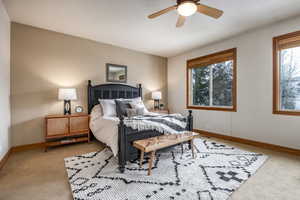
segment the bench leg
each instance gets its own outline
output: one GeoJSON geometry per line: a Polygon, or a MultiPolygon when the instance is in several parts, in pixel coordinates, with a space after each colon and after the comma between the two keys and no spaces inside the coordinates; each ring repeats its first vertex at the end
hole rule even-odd
{"type": "Polygon", "coordinates": [[[184,151],[183,143],[181,143],[181,155],[183,155],[184,151]]]}
{"type": "Polygon", "coordinates": [[[194,145],[194,141],[193,138],[190,142],[192,153],[193,159],[195,159],[194,145]]]}
{"type": "Polygon", "coordinates": [[[151,157],[150,158],[148,172],[148,176],[152,175],[151,174],[152,167],[155,155],[155,151],[152,151],[151,153],[151,157]]]}
{"type": "Polygon", "coordinates": [[[141,151],[140,160],[140,167],[141,169],[142,165],[144,158],[144,151],[141,151]]]}
{"type": "Polygon", "coordinates": [[[200,152],[200,151],[194,143],[194,147],[199,154],[200,152]]]}

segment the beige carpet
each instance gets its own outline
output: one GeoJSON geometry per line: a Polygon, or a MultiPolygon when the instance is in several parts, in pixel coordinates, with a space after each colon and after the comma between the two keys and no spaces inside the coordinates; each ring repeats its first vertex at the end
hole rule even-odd
{"type": "MultiPolygon", "coordinates": [[[[64,146],[51,149],[45,154],[42,149],[29,150],[25,152],[13,153],[4,167],[0,172],[0,200],[48,200],[71,200],[72,198],[66,172],[64,166],[64,158],[69,156],[78,155],[102,149],[104,146],[97,142],[88,143],[64,146]]],[[[261,169],[234,193],[231,198],[234,200],[266,200],[295,200],[300,198],[300,158],[286,154],[269,151],[245,145],[241,145],[233,143],[224,142],[247,150],[267,154],[269,157],[268,161],[263,165],[261,169]]],[[[217,140],[221,142],[225,141],[217,140]]]]}

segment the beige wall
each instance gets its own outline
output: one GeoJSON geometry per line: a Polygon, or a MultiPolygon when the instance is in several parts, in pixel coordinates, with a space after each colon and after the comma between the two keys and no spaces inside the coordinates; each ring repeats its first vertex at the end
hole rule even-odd
{"type": "Polygon", "coordinates": [[[163,58],[113,46],[71,36],[32,27],[15,23],[12,23],[12,66],[11,70],[12,120],[12,142],[14,146],[39,142],[43,142],[43,117],[48,114],[63,113],[63,102],[57,101],[57,89],[60,87],[76,87],[78,92],[79,100],[72,102],[72,106],[83,105],[86,112],[87,96],[86,89],[87,80],[92,79],[94,84],[105,83],[105,63],[111,63],[120,64],[128,66],[128,84],[135,85],[139,83],[143,83],[143,93],[148,107],[153,105],[150,99],[150,91],[162,90],[164,97],[163,101],[167,101],[166,96],[167,60],[163,58]]]}
{"type": "Polygon", "coordinates": [[[216,111],[194,110],[194,127],[200,129],[222,134],[280,145],[298,149],[300,149],[300,136],[299,132],[300,128],[300,117],[294,116],[272,115],[272,37],[295,31],[300,29],[300,18],[298,17],[250,32],[241,35],[225,41],[220,42],[174,57],[168,59],[168,104],[172,111],[181,112],[186,112],[186,60],[235,47],[237,47],[237,113],[216,111]]]}
{"type": "Polygon", "coordinates": [[[0,0],[0,161],[8,151],[10,147],[10,123],[11,119],[10,114],[10,100],[9,102],[10,94],[10,20],[2,3],[0,0]]]}

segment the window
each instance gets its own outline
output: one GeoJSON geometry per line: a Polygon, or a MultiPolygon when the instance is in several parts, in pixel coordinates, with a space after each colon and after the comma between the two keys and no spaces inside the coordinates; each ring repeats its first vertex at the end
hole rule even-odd
{"type": "Polygon", "coordinates": [[[192,109],[218,110],[227,111],[236,111],[236,49],[231,49],[206,56],[187,61],[187,108],[192,109]]]}
{"type": "Polygon", "coordinates": [[[291,33],[273,38],[273,57],[274,61],[273,78],[273,114],[300,115],[300,31],[298,32],[291,33]]]}

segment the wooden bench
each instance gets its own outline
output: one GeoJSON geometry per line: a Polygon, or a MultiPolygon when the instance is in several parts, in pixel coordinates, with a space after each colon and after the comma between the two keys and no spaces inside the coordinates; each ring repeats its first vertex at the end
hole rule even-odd
{"type": "Polygon", "coordinates": [[[195,154],[194,149],[195,148],[194,143],[194,139],[199,136],[199,134],[194,132],[188,131],[181,134],[171,134],[154,137],[141,140],[138,140],[133,142],[133,146],[141,151],[140,160],[140,167],[142,167],[142,163],[144,159],[144,154],[146,153],[150,153],[150,159],[149,164],[148,175],[151,175],[151,171],[153,163],[155,157],[155,153],[156,151],[161,149],[179,144],[180,144],[183,152],[183,148],[182,144],[185,142],[189,142],[191,147],[192,153],[193,158],[195,158],[195,154]]]}

